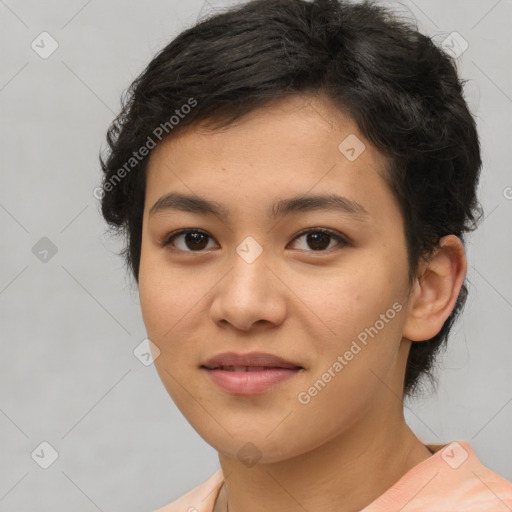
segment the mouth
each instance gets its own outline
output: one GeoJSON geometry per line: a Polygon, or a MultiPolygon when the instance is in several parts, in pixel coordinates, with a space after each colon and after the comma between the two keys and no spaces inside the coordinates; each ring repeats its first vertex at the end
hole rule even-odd
{"type": "Polygon", "coordinates": [[[219,370],[231,372],[256,372],[268,370],[289,369],[287,370],[299,369],[303,369],[302,367],[298,367],[294,368],[284,367],[256,366],[221,366],[213,367],[203,366],[201,367],[210,370],[219,370]]]}
{"type": "Polygon", "coordinates": [[[304,370],[302,366],[274,355],[261,353],[239,354],[233,352],[220,354],[210,359],[200,366],[202,370],[206,371],[212,381],[224,392],[237,395],[248,395],[264,393],[294,376],[304,370]]]}
{"type": "Polygon", "coordinates": [[[261,369],[269,369],[282,368],[286,369],[299,368],[303,368],[299,364],[285,359],[276,355],[268,353],[254,352],[245,354],[233,352],[224,352],[212,357],[203,363],[202,366],[208,369],[222,369],[226,371],[261,371],[261,369]]]}

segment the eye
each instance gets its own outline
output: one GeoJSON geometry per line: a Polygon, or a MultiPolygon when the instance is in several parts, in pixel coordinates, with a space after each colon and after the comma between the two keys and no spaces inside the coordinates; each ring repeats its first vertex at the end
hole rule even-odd
{"type": "MultiPolygon", "coordinates": [[[[333,248],[332,242],[336,242],[337,245],[344,246],[349,244],[346,238],[337,232],[326,228],[308,228],[297,235],[292,242],[303,240],[298,249],[309,251],[322,252],[333,248]]],[[[213,238],[207,233],[198,229],[182,229],[167,236],[162,243],[162,247],[171,246],[177,250],[184,252],[201,252],[205,249],[210,249],[209,241],[213,241],[213,238]]]]}
{"type": "Polygon", "coordinates": [[[338,245],[345,246],[349,243],[342,235],[335,231],[325,228],[309,228],[295,237],[294,241],[302,239],[300,250],[305,250],[309,247],[314,251],[324,251],[332,248],[331,242],[336,241],[338,245]]]}
{"type": "Polygon", "coordinates": [[[182,229],[166,237],[162,244],[163,247],[171,245],[178,250],[185,252],[200,252],[204,249],[208,249],[208,239],[213,240],[206,232],[196,229],[182,229]]]}

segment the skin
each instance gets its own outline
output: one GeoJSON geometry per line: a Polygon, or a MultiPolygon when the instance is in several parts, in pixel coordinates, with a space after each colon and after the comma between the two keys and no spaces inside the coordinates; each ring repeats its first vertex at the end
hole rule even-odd
{"type": "Polygon", "coordinates": [[[198,126],[177,133],[153,149],[148,166],[139,281],[141,308],[149,339],[161,350],[154,364],[167,391],[193,428],[217,451],[225,479],[214,511],[246,512],[279,511],[356,511],[371,503],[406,472],[432,455],[405,423],[401,403],[406,360],[411,344],[435,336],[452,310],[467,270],[462,243],[454,236],[444,237],[430,261],[421,263],[418,276],[410,286],[403,219],[396,201],[384,180],[386,159],[361,134],[355,122],[321,96],[299,95],[260,108],[225,129],[214,131],[198,126]],[[229,394],[219,389],[200,367],[208,358],[225,351],[272,353],[302,365],[303,371],[263,394],[249,396],[229,394]],[[296,212],[277,220],[267,218],[266,211],[277,200],[307,193],[335,193],[360,203],[369,213],[364,217],[328,210],[296,212]],[[298,394],[309,389],[365,329],[371,326],[397,302],[403,307],[308,404],[299,403],[298,394]],[[151,207],[168,192],[190,193],[220,203],[232,213],[228,218],[169,209],[150,214],[151,207]],[[315,251],[305,235],[296,236],[304,228],[331,228],[350,240],[347,244],[328,237],[324,249],[315,251]],[[162,246],[170,234],[182,228],[199,229],[209,234],[199,252],[180,235],[171,245],[162,246]],[[349,161],[337,147],[349,134],[355,134],[367,147],[355,161],[349,161]],[[249,235],[258,241],[264,252],[250,265],[236,253],[236,248],[249,235]],[[250,445],[258,464],[249,465],[236,454],[242,447],[250,445]]]}

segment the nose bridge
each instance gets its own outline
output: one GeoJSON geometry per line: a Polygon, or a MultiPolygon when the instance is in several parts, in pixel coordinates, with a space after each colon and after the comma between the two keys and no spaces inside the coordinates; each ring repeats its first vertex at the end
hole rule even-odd
{"type": "Polygon", "coordinates": [[[211,316],[213,321],[227,321],[239,329],[246,330],[253,324],[262,320],[273,323],[279,323],[283,320],[285,312],[284,298],[277,287],[272,273],[267,266],[270,262],[267,254],[262,246],[252,237],[248,236],[236,247],[235,252],[231,257],[229,263],[231,270],[217,289],[211,308],[211,316]]]}
{"type": "Polygon", "coordinates": [[[268,275],[269,271],[267,266],[269,256],[257,240],[251,236],[247,236],[236,248],[230,262],[232,266],[231,277],[228,279],[230,287],[229,293],[234,294],[238,299],[238,303],[241,307],[246,303],[248,307],[254,302],[256,303],[263,298],[262,295],[266,285],[268,290],[268,275]]]}
{"type": "Polygon", "coordinates": [[[251,236],[247,236],[236,248],[236,252],[239,257],[249,266],[259,259],[263,252],[263,247],[255,238],[251,236]]]}

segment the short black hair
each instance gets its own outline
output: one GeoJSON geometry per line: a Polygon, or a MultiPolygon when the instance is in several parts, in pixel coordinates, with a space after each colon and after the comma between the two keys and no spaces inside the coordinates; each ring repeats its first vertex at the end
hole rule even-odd
{"type": "MultiPolygon", "coordinates": [[[[137,283],[139,271],[148,148],[185,128],[204,123],[213,128],[224,127],[246,114],[281,98],[308,93],[325,95],[334,105],[354,119],[363,134],[389,161],[386,178],[400,206],[404,221],[411,283],[421,259],[431,254],[443,236],[453,233],[463,241],[464,233],[475,228],[480,211],[476,196],[481,164],[480,148],[475,122],[463,97],[463,81],[459,79],[453,59],[412,24],[373,2],[351,3],[340,0],[256,0],[235,6],[208,17],[180,34],[158,53],[124,95],[122,110],[108,130],[106,155],[100,158],[103,171],[102,213],[107,222],[127,239],[124,254],[137,283]]],[[[411,344],[404,381],[404,394],[409,395],[417,388],[422,374],[432,378],[433,363],[466,299],[467,287],[464,283],[453,311],[437,335],[431,339],[411,344]]]]}

